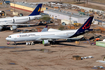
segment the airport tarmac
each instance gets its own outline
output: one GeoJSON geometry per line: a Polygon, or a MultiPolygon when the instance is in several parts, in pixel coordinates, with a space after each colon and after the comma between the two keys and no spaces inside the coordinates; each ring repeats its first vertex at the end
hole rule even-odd
{"type": "Polygon", "coordinates": [[[34,45],[27,45],[27,46],[24,44],[17,45],[17,46],[13,45],[9,45],[5,44],[7,43],[5,39],[9,34],[12,34],[12,31],[2,31],[4,32],[0,32],[0,70],[94,70],[93,67],[96,66],[101,66],[105,67],[105,65],[101,63],[95,62],[98,60],[102,60],[105,55],[104,52],[105,54],[105,48],[96,46],[95,45],[91,45],[87,42],[80,42],[80,44],[79,45],[74,43],[75,42],[63,42],[59,44],[47,46],[45,46],[42,44],[38,43],[34,45]],[[74,60],[73,61],[72,56],[76,56],[74,55],[84,56],[82,57],[89,56],[93,56],[93,58],[86,59],[80,60],[74,60]]]}

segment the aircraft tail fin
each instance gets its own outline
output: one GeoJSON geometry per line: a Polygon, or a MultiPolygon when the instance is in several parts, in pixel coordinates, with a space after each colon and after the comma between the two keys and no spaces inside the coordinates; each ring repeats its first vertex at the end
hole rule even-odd
{"type": "Polygon", "coordinates": [[[90,16],[84,24],[79,28],[75,34],[76,35],[82,34],[88,31],[92,31],[92,29],[90,29],[91,23],[92,25],[92,21],[94,17],[95,16],[90,16]]]}
{"type": "Polygon", "coordinates": [[[36,8],[34,10],[29,16],[32,16],[39,15],[41,10],[42,4],[38,4],[36,8]]]}

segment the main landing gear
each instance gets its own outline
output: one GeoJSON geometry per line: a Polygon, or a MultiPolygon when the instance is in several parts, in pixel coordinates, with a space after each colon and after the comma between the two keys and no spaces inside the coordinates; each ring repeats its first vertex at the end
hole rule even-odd
{"type": "Polygon", "coordinates": [[[34,45],[36,43],[32,42],[26,42],[26,45],[34,45]]]}

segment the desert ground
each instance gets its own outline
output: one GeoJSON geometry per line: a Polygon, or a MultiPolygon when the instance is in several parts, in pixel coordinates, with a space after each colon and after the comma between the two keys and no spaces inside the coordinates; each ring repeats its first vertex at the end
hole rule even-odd
{"type": "Polygon", "coordinates": [[[89,42],[87,42],[81,41],[80,44],[76,44],[73,42],[64,42],[57,44],[53,45],[45,46],[44,45],[40,43],[36,43],[35,45],[27,45],[27,47],[24,43],[19,45],[20,44],[16,45],[7,45],[7,41],[4,39],[10,34],[12,34],[12,31],[3,31],[1,32],[0,33],[0,70],[93,70],[92,68],[95,66],[101,66],[105,67],[105,64],[97,62],[95,61],[99,60],[103,60],[103,58],[105,55],[105,48],[96,46],[94,45],[90,45],[89,42]],[[88,56],[93,56],[93,58],[86,59],[80,60],[73,60],[73,58],[72,57],[76,55],[78,55],[83,57],[88,56]]]}
{"type": "MultiPolygon", "coordinates": [[[[35,45],[25,45],[25,42],[23,42],[23,44],[18,43],[17,45],[12,45],[13,43],[12,41],[10,45],[7,45],[7,42],[5,38],[9,36],[7,35],[13,34],[13,31],[8,30],[4,30],[0,32],[0,70],[96,70],[92,68],[95,66],[101,66],[105,67],[105,64],[97,62],[95,61],[99,60],[103,60],[103,58],[105,55],[105,48],[103,47],[96,46],[94,45],[90,45],[88,41],[80,41],[79,45],[74,42],[61,42],[58,44],[46,46],[42,45],[44,44],[39,43],[35,43],[35,45]],[[73,58],[72,57],[76,55],[78,55],[83,57],[88,56],[93,56],[93,58],[91,58],[80,60],[73,60],[73,58]]],[[[5,8],[5,12],[7,10],[9,10],[9,8],[5,8]]],[[[28,11],[25,15],[29,14],[29,12],[28,11]]],[[[4,8],[1,8],[1,10],[4,10],[4,8]]],[[[18,12],[23,12],[19,10],[18,10],[18,12]]],[[[32,28],[35,28],[39,26],[36,26],[32,28]]],[[[10,14],[9,12],[6,13],[10,14]]],[[[24,27],[23,29],[25,29],[24,27]]],[[[104,70],[105,68],[104,69],[101,70],[104,70]]]]}

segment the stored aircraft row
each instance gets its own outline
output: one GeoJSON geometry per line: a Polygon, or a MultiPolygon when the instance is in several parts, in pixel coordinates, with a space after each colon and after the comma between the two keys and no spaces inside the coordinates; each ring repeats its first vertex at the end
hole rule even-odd
{"type": "Polygon", "coordinates": [[[37,41],[41,41],[44,43],[42,44],[47,44],[51,42],[55,41],[59,39],[72,39],[72,37],[75,37],[85,33],[89,31],[92,31],[92,29],[90,29],[91,23],[92,25],[93,16],[90,16],[87,20],[79,29],[75,30],[61,30],[63,31],[55,29],[51,29],[47,30],[46,28],[46,30],[42,30],[42,32],[38,32],[24,33],[19,33],[10,35],[5,39],[8,41],[12,41],[16,43],[16,42],[27,41],[35,41],[33,42],[37,41]]]}
{"type": "Polygon", "coordinates": [[[30,15],[28,16],[15,17],[1,18],[0,21],[0,30],[1,30],[5,27],[10,26],[10,30],[12,30],[16,29],[18,25],[32,25],[30,24],[21,24],[27,22],[31,20],[33,20],[37,18],[41,17],[40,13],[42,5],[43,4],[38,4],[38,5],[30,15]]]}

